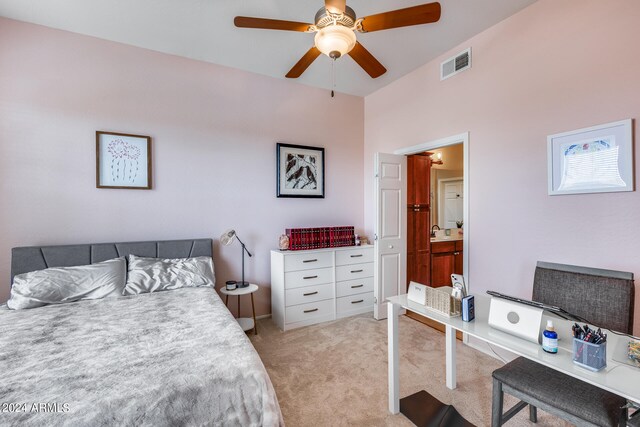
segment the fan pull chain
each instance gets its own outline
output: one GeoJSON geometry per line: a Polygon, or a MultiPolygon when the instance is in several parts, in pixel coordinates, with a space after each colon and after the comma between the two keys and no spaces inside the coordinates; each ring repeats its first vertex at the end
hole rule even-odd
{"type": "Polygon", "coordinates": [[[332,62],[331,75],[332,82],[331,97],[333,98],[335,95],[334,90],[336,86],[335,81],[335,65],[336,59],[334,58],[332,62]]]}

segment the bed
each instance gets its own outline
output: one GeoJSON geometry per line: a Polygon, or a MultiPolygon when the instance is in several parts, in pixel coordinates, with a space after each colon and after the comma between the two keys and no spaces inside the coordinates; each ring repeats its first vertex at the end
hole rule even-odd
{"type": "MultiPolygon", "coordinates": [[[[0,305],[0,425],[126,425],[173,426],[182,425],[279,426],[284,424],[276,396],[267,372],[248,338],[211,287],[197,287],[113,298],[87,300],[23,310],[12,310],[0,305]]],[[[131,254],[159,258],[182,258],[213,255],[211,239],[192,240],[14,248],[12,252],[12,282],[15,275],[48,267],[85,265],[131,254]]]]}

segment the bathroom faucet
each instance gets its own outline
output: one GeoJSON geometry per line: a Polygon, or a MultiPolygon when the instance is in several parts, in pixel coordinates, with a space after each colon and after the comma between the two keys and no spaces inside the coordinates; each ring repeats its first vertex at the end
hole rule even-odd
{"type": "Polygon", "coordinates": [[[435,229],[440,230],[440,227],[436,224],[434,224],[431,229],[431,237],[435,237],[436,236],[435,229]]]}

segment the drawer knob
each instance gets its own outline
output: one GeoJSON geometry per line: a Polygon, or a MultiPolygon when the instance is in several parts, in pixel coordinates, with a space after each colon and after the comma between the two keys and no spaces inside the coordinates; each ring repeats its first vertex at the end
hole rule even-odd
{"type": "Polygon", "coordinates": [[[318,294],[318,291],[314,291],[316,292],[304,293],[303,296],[309,296],[313,295],[318,294]]]}
{"type": "Polygon", "coordinates": [[[309,313],[313,312],[318,311],[318,308],[313,308],[315,309],[305,310],[304,309],[304,313],[309,313]]]}
{"type": "Polygon", "coordinates": [[[309,276],[303,277],[304,280],[317,278],[319,276],[315,275],[313,276],[309,276]]]}
{"type": "Polygon", "coordinates": [[[319,260],[315,259],[310,259],[308,260],[303,260],[303,263],[307,263],[316,262],[319,260]]]}
{"type": "Polygon", "coordinates": [[[362,300],[352,301],[351,304],[356,304],[364,302],[364,300],[360,299],[362,300]]]}
{"type": "Polygon", "coordinates": [[[388,247],[389,249],[393,249],[395,247],[393,245],[389,245],[388,247]]]}
{"type": "Polygon", "coordinates": [[[364,256],[361,254],[356,254],[354,255],[350,255],[351,258],[356,258],[364,256]]]}
{"type": "Polygon", "coordinates": [[[351,273],[359,273],[364,271],[361,269],[357,270],[351,270],[351,273]]]}
{"type": "Polygon", "coordinates": [[[352,289],[359,288],[365,286],[362,284],[358,284],[360,285],[352,285],[351,287],[352,289]]]}

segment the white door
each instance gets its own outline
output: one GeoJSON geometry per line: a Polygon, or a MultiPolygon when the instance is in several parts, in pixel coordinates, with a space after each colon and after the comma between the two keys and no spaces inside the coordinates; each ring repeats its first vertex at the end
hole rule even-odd
{"type": "Polygon", "coordinates": [[[442,223],[443,228],[456,228],[457,226],[456,221],[462,221],[464,209],[463,206],[463,180],[442,181],[442,197],[441,204],[443,212],[442,223]]]}
{"type": "Polygon", "coordinates": [[[378,320],[387,318],[387,309],[386,298],[397,295],[405,287],[406,277],[406,231],[407,213],[406,209],[407,197],[407,160],[405,156],[380,153],[376,153],[375,164],[376,232],[375,241],[375,269],[374,278],[375,282],[374,295],[375,299],[374,316],[378,320]]]}

